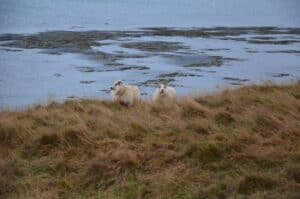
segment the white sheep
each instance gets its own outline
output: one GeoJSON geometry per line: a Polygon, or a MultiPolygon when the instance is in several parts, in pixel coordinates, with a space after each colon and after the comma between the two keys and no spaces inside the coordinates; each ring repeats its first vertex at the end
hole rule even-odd
{"type": "Polygon", "coordinates": [[[155,90],[153,97],[153,101],[168,100],[175,100],[176,98],[176,92],[175,88],[161,84],[160,87],[155,90]]]}
{"type": "Polygon", "coordinates": [[[138,87],[133,85],[125,85],[123,81],[121,80],[119,80],[115,82],[111,88],[111,93],[113,101],[116,101],[124,105],[131,106],[135,103],[139,102],[141,98],[141,96],[140,91],[138,87]]]}

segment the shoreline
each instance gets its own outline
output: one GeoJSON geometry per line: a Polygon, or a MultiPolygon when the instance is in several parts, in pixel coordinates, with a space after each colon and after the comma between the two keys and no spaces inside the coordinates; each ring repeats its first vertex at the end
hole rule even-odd
{"type": "MultiPolygon", "coordinates": [[[[254,83],[247,84],[249,85],[229,86],[230,85],[219,86],[213,90],[207,90],[192,92],[185,95],[177,95],[177,100],[189,99],[190,97],[191,99],[208,96],[219,95],[224,92],[228,92],[250,87],[268,86],[287,86],[297,84],[300,80],[289,80],[278,83],[269,80],[265,80],[267,81],[263,81],[254,83]]],[[[38,106],[42,106],[45,107],[52,103],[64,104],[65,103],[69,101],[83,101],[87,100],[87,101],[91,100],[93,101],[108,102],[113,102],[110,95],[109,96],[109,97],[104,99],[98,96],[76,97],[77,96],[67,97],[69,98],[59,100],[57,96],[52,96],[47,100],[41,100],[38,102],[31,104],[27,105],[11,106],[1,106],[0,104],[0,112],[21,111],[25,111],[29,109],[32,109],[38,106]]],[[[150,95],[146,96],[142,95],[141,103],[155,103],[153,102],[152,101],[152,96],[150,95]]],[[[154,87],[153,91],[153,93],[155,89],[154,87]]]]}

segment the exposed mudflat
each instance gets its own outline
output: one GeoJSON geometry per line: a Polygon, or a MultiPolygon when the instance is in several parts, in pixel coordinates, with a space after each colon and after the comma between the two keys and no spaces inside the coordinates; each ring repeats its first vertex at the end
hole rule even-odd
{"type": "Polygon", "coordinates": [[[197,92],[215,91],[220,88],[238,86],[271,80],[281,82],[300,79],[300,59],[299,55],[300,43],[300,28],[254,27],[219,27],[215,28],[146,28],[130,31],[53,31],[30,34],[0,34],[0,61],[2,71],[0,75],[1,93],[1,106],[20,106],[46,102],[50,99],[62,100],[69,98],[94,97],[109,98],[109,87],[117,78],[129,83],[139,85],[146,98],[150,97],[155,87],[160,83],[167,83],[176,87],[180,96],[197,92]]]}

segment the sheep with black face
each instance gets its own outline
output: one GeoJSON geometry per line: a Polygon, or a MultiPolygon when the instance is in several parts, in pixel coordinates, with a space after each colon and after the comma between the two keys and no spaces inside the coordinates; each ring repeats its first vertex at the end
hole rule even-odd
{"type": "Polygon", "coordinates": [[[111,93],[113,101],[115,101],[127,106],[131,106],[140,101],[141,97],[140,91],[138,87],[134,85],[127,85],[121,80],[119,80],[115,82],[111,88],[111,93]]]}
{"type": "Polygon", "coordinates": [[[162,84],[160,84],[159,88],[156,89],[153,96],[153,101],[168,100],[175,100],[176,98],[176,91],[174,87],[167,86],[162,84]]]}

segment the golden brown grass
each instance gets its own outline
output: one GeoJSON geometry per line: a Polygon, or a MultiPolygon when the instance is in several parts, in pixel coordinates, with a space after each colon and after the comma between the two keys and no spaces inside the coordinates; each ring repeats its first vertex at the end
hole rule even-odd
{"type": "Polygon", "coordinates": [[[192,99],[182,99],[172,104],[154,104],[145,102],[130,108],[111,102],[104,102],[96,100],[68,101],[62,104],[53,102],[47,106],[39,106],[20,112],[6,111],[0,112],[0,198],[153,198],[300,198],[300,82],[292,85],[282,86],[271,85],[251,86],[210,96],[203,96],[192,99]]]}

